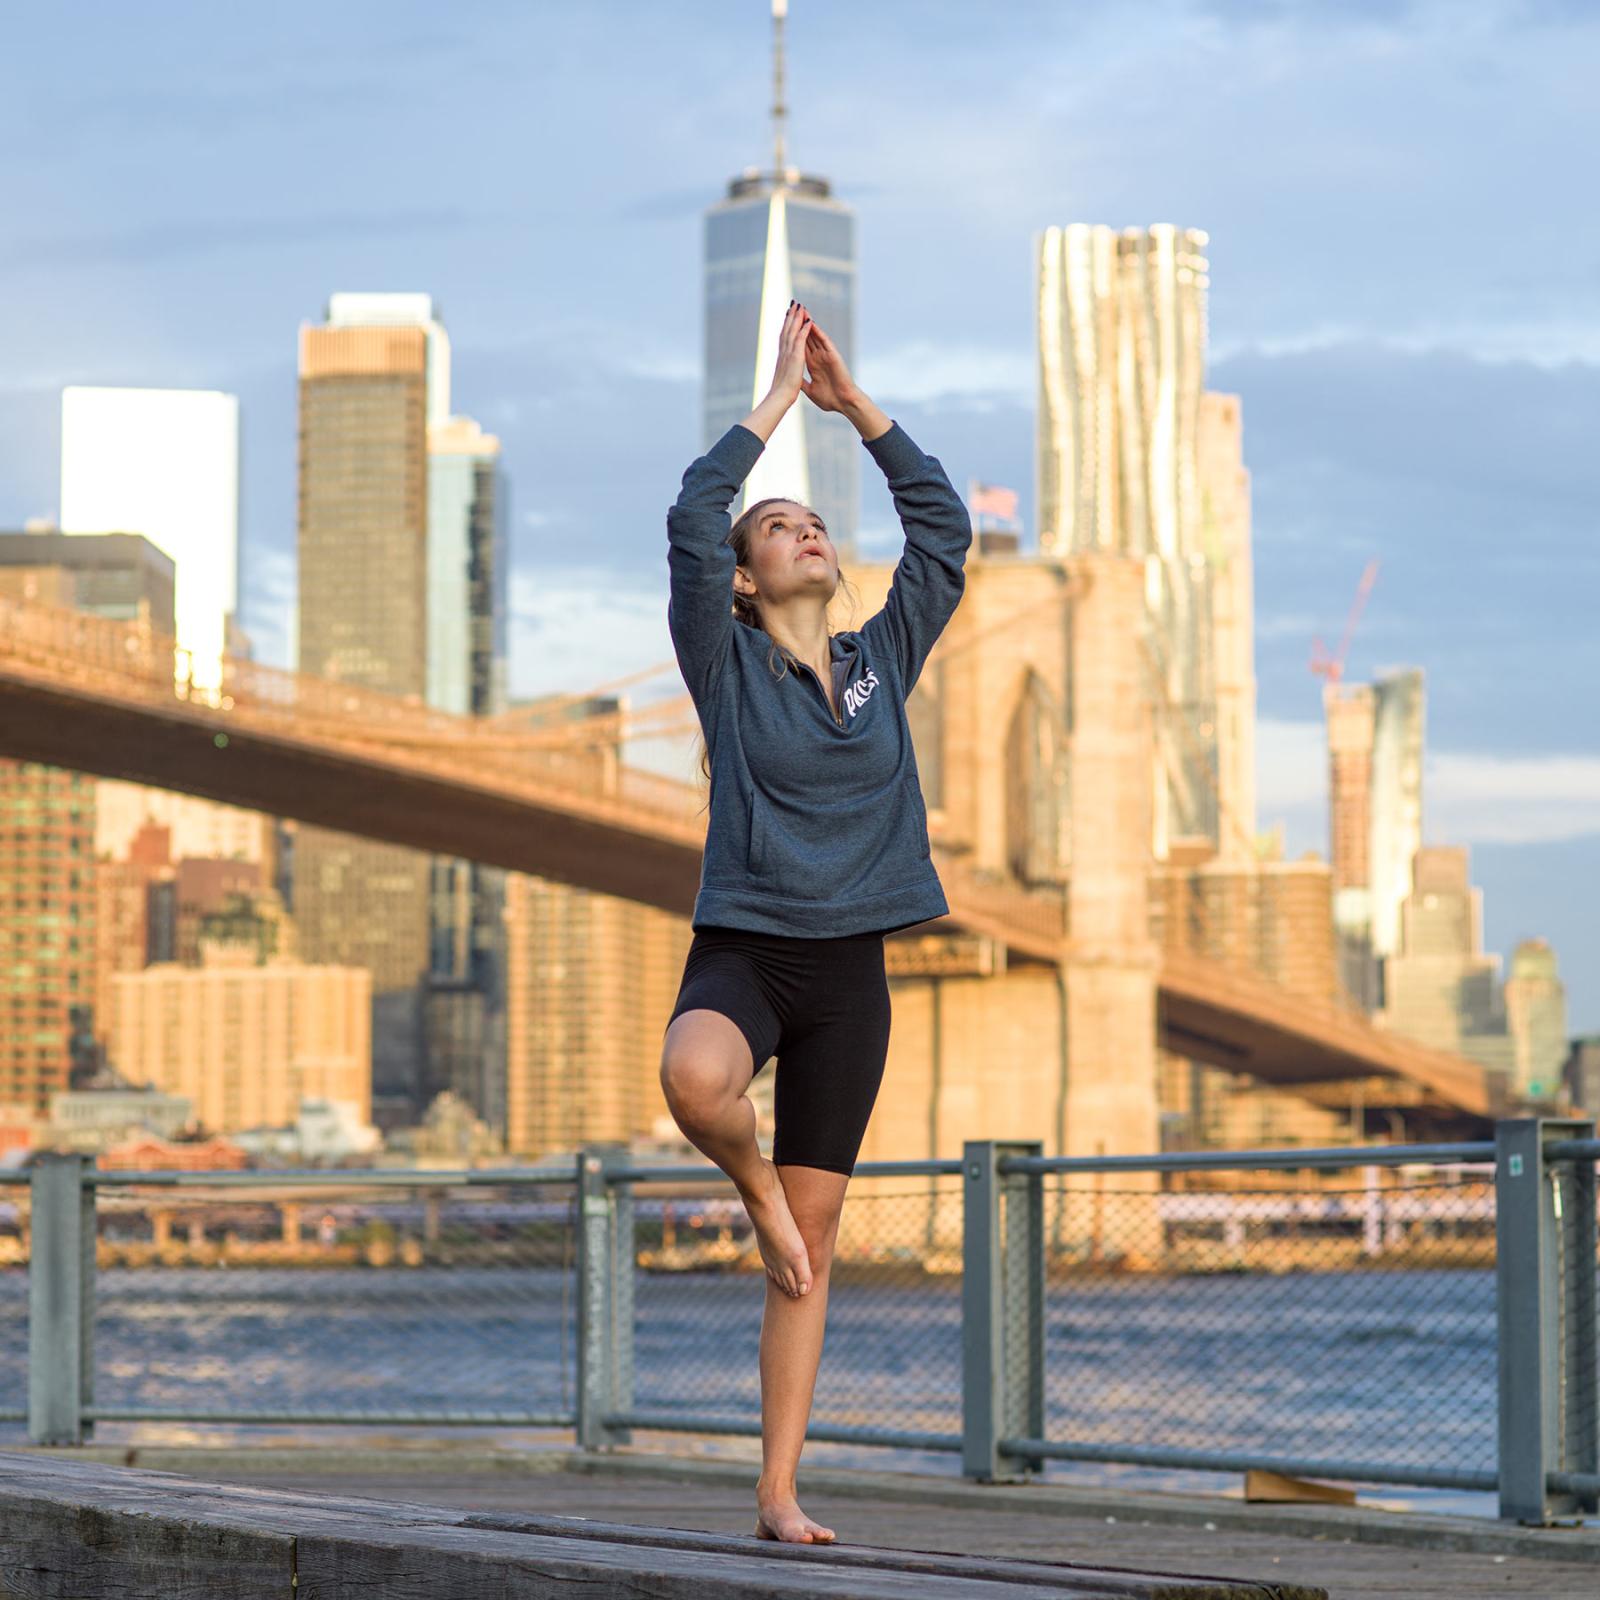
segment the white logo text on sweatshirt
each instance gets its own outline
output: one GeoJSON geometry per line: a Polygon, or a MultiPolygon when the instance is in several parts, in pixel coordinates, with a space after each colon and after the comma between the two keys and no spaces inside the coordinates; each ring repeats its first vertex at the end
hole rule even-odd
{"type": "Polygon", "coordinates": [[[878,685],[878,680],[874,669],[869,667],[867,674],[863,679],[847,687],[844,698],[847,712],[852,719],[878,685]]]}

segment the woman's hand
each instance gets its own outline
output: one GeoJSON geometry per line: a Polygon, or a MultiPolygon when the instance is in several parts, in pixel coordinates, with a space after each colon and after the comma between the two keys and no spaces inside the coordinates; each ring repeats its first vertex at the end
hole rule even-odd
{"type": "Polygon", "coordinates": [[[799,397],[804,382],[808,331],[813,326],[808,315],[797,302],[791,301],[781,329],[779,349],[772,384],[767,394],[742,424],[764,440],[769,440],[779,421],[799,397]]]}
{"type": "Polygon", "coordinates": [[[865,398],[854,384],[842,355],[834,344],[818,325],[811,322],[804,355],[811,377],[801,382],[801,389],[823,411],[844,412],[857,405],[865,398]]]}
{"type": "Polygon", "coordinates": [[[819,409],[841,413],[847,417],[864,440],[877,439],[892,427],[891,419],[855,384],[840,352],[822,329],[812,322],[806,347],[806,357],[810,378],[802,383],[803,392],[819,409]]]}
{"type": "Polygon", "coordinates": [[[784,398],[786,405],[792,405],[804,388],[808,332],[814,325],[802,306],[796,301],[791,301],[781,329],[778,356],[770,393],[784,398]]]}

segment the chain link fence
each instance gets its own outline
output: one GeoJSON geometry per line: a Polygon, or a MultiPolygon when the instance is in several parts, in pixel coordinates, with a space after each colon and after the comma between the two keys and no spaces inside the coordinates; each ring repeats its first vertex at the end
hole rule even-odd
{"type": "Polygon", "coordinates": [[[26,1419],[28,1402],[28,1358],[29,1336],[28,1305],[29,1273],[24,1206],[28,1192],[26,1182],[0,1183],[0,1427],[26,1419]]]}
{"type": "MultiPolygon", "coordinates": [[[[1600,1496],[1600,1254],[1593,1141],[1545,1156],[1542,1124],[1502,1123],[1497,1142],[1370,1152],[1272,1153],[1046,1161],[1033,1143],[968,1142],[961,1162],[864,1164],[847,1192],[832,1268],[824,1347],[809,1424],[818,1443],[958,1454],[969,1477],[1016,1476],[1060,1461],[1227,1474],[1254,1465],[1336,1479],[1500,1492],[1502,1514],[1529,1520],[1600,1496]]],[[[760,1432],[760,1339],[769,1286],[744,1207],[710,1169],[637,1168],[612,1150],[585,1154],[572,1173],[501,1181],[500,1173],[414,1183],[393,1174],[199,1174],[141,1182],[52,1157],[27,1186],[1,1185],[0,1405],[41,1441],[72,1442],[87,1420],[571,1426],[586,1448],[657,1430],[709,1436],[760,1432]],[[30,1334],[45,1367],[27,1371],[30,1334]]]]}
{"type": "MultiPolygon", "coordinates": [[[[962,1334],[959,1179],[879,1180],[862,1175],[847,1192],[830,1279],[825,1341],[812,1412],[812,1424],[958,1435],[961,1426],[962,1334]]],[[[680,1417],[760,1418],[759,1349],[767,1280],[743,1207],[731,1193],[687,1195],[635,1195],[635,1280],[634,1386],[637,1409],[680,1417]]]]}
{"type": "Polygon", "coordinates": [[[1597,1283],[1600,1279],[1600,1231],[1594,1227],[1596,1190],[1600,1187],[1600,1162],[1579,1160],[1552,1169],[1552,1208],[1559,1262],[1557,1280],[1559,1307],[1556,1319],[1553,1358],[1556,1369],[1570,1375],[1563,1386],[1561,1434],[1565,1439],[1590,1440],[1588,1453],[1564,1451],[1559,1470],[1600,1477],[1600,1442],[1593,1420],[1600,1415],[1600,1310],[1597,1306],[1597,1283]]]}
{"type": "Polygon", "coordinates": [[[1485,1177],[1308,1190],[1246,1187],[1177,1192],[1128,1187],[1120,1176],[1115,1187],[1057,1181],[1046,1186],[1045,1398],[1047,1438],[1090,1444],[1257,1455],[1264,1459],[1366,1460],[1379,1470],[1495,1470],[1497,1377],[1494,1185],[1485,1177]]]}
{"type": "Polygon", "coordinates": [[[576,1331],[574,1189],[546,1184],[453,1194],[299,1185],[285,1195],[246,1195],[197,1180],[176,1193],[100,1182],[97,1207],[94,1404],[97,1412],[214,1420],[512,1422],[573,1413],[576,1331]]]}

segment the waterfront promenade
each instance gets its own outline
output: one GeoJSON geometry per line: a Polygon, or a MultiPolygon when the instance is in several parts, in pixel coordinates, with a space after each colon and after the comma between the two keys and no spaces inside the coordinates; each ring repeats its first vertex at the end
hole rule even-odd
{"type": "MultiPolygon", "coordinates": [[[[1093,1489],[1052,1484],[974,1485],[952,1477],[832,1468],[802,1468],[805,1504],[849,1545],[1225,1577],[1260,1586],[1320,1588],[1333,1600],[1379,1595],[1434,1600],[1507,1595],[1592,1600],[1600,1571],[1600,1528],[1528,1530],[1476,1519],[1434,1517],[1367,1507],[1249,1505],[1226,1497],[1093,1489]]],[[[426,1442],[395,1435],[357,1445],[286,1442],[242,1448],[91,1446],[9,1451],[8,1464],[32,1457],[135,1465],[184,1474],[198,1481],[450,1507],[485,1516],[555,1516],[741,1536],[750,1534],[755,1460],[709,1459],[632,1449],[595,1455],[571,1449],[488,1450],[468,1442],[426,1442]]]]}

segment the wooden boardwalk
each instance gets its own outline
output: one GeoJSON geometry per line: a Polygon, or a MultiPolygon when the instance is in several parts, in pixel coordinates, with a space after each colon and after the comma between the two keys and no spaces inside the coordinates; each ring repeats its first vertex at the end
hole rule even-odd
{"type": "MultiPolygon", "coordinates": [[[[944,1595],[1019,1600],[1027,1594],[1204,1597],[1326,1594],[1333,1600],[1370,1596],[1431,1600],[1517,1595],[1590,1600],[1600,1591],[1600,1543],[1585,1535],[1528,1533],[1510,1544],[1566,1543],[1563,1561],[1460,1548],[1497,1532],[1459,1519],[1427,1548],[1365,1541],[1333,1516],[1324,1535],[1311,1534],[1304,1507],[1291,1512],[1294,1534],[1240,1528],[1236,1502],[1214,1521],[1163,1521],[1150,1496],[1100,1494],[1071,1507],[1049,1491],[974,1490],[957,1480],[928,1480],[920,1500],[911,1475],[831,1471],[814,1474],[827,1487],[805,1494],[806,1509],[837,1529],[841,1542],[830,1551],[801,1547],[778,1552],[751,1539],[753,1469],[734,1462],[679,1462],[635,1452],[568,1458],[409,1448],[320,1452],[253,1452],[139,1451],[140,1457],[185,1463],[186,1475],[133,1473],[45,1452],[0,1453],[0,1596],[95,1595],[89,1587],[7,1587],[6,1574],[18,1558],[18,1484],[53,1482],[57,1505],[83,1496],[93,1472],[112,1470],[116,1504],[126,1510],[157,1488],[166,1506],[224,1522],[247,1512],[280,1553],[295,1538],[301,1594],[329,1600],[347,1590],[312,1580],[311,1560],[329,1560],[375,1530],[376,1563],[346,1569],[346,1587],[392,1596],[555,1592],[534,1587],[493,1589],[483,1582],[496,1563],[522,1561],[566,1584],[585,1573],[590,1595],[608,1573],[629,1595],[855,1594],[937,1600],[944,1595]],[[448,1557],[443,1574],[414,1589],[401,1580],[430,1552],[448,1557]],[[258,1495],[230,1501],[206,1484],[250,1486],[258,1495]],[[689,1588],[672,1586],[686,1566],[695,1575],[689,1588]],[[1075,1563],[1048,1569],[1020,1563],[1075,1563]]],[[[285,1587],[148,1586],[148,1577],[122,1590],[189,1598],[287,1592],[285,1587]]],[[[104,1459],[110,1449],[97,1445],[82,1454],[104,1459]]]]}
{"type": "MultiPolygon", "coordinates": [[[[860,1492],[806,1492],[801,1474],[805,1510],[835,1529],[838,1537],[878,1547],[981,1554],[1001,1558],[1143,1566],[1160,1571],[1201,1571],[1269,1585],[1315,1585],[1333,1600],[1475,1600],[1488,1596],[1524,1596],[1547,1600],[1595,1600],[1600,1593],[1600,1547],[1589,1564],[1360,1542],[1332,1530],[1325,1538],[1232,1530],[1221,1519],[1215,1528],[1138,1520],[1137,1511],[1108,1524],[1104,1515],[1089,1517],[1002,1507],[975,1510],[873,1497],[867,1471],[860,1492]]],[[[340,1474],[335,1481],[342,1492],[433,1500],[472,1508],[587,1516],[746,1535],[753,1524],[753,1468],[747,1485],[561,1472],[534,1476],[432,1472],[340,1474]]],[[[263,1471],[236,1475],[249,1482],[307,1485],[329,1481],[307,1471],[279,1476],[263,1471]]]]}
{"type": "Polygon", "coordinates": [[[169,1600],[243,1600],[294,1594],[309,1600],[479,1600],[552,1600],[580,1584],[589,1600],[764,1600],[770,1596],[816,1597],[820,1600],[1328,1600],[1320,1587],[1199,1575],[1189,1561],[1180,1572],[872,1547],[860,1542],[822,1546],[787,1545],[719,1532],[637,1525],[545,1512],[453,1508],[439,1503],[360,1497],[324,1480],[312,1488],[227,1484],[155,1470],[0,1452],[0,1592],[33,1600],[88,1600],[149,1594],[169,1600]]]}

